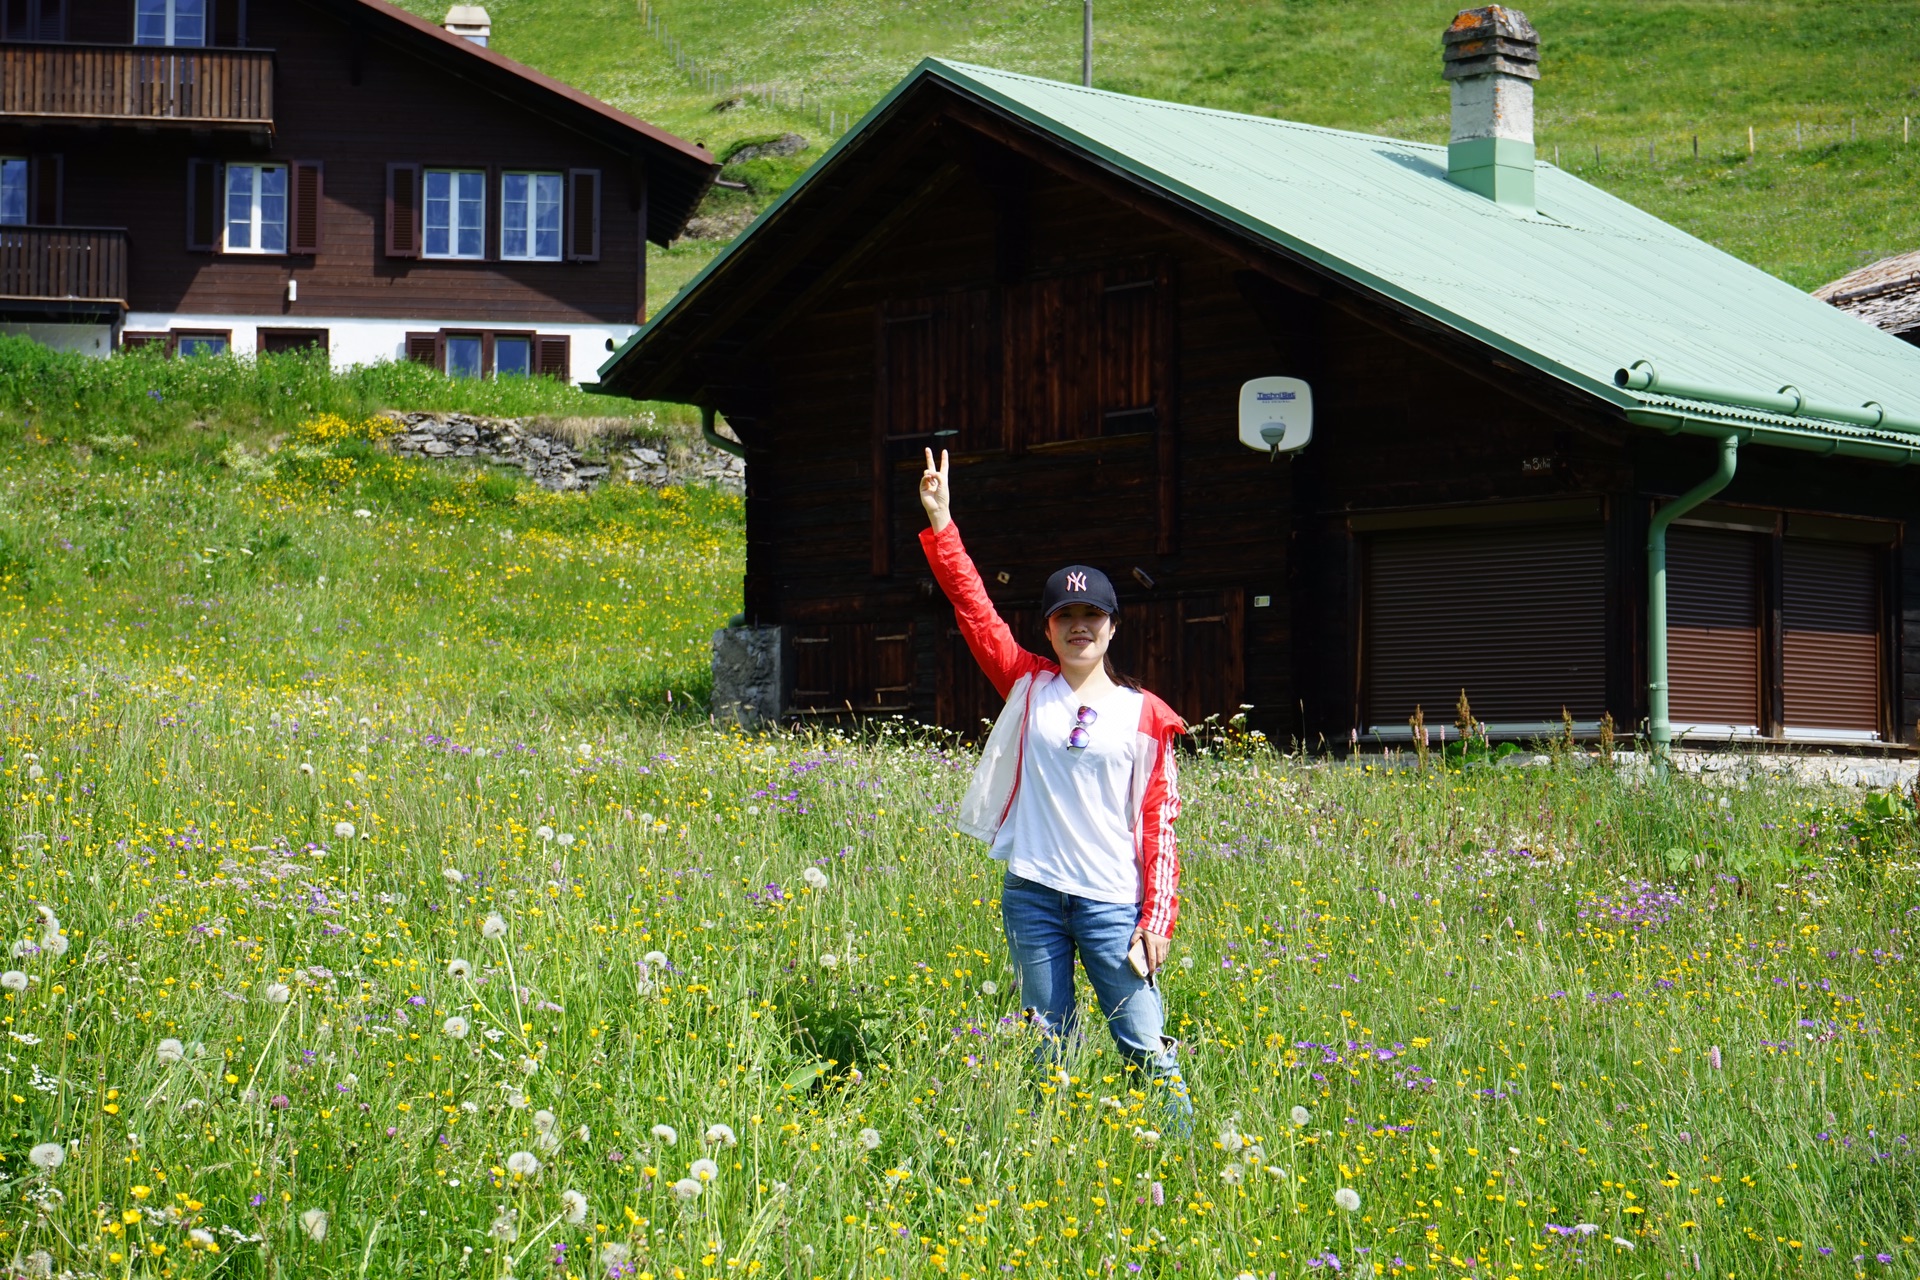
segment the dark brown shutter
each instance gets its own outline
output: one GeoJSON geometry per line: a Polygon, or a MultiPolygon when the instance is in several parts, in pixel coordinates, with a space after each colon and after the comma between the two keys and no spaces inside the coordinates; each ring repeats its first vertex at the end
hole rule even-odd
{"type": "Polygon", "coordinates": [[[790,644],[794,667],[792,702],[794,710],[823,710],[842,706],[845,692],[836,688],[833,637],[834,627],[823,625],[793,627],[790,644]]]}
{"type": "Polygon", "coordinates": [[[1082,273],[1027,282],[1007,288],[1002,319],[1004,404],[1014,447],[1089,438],[1100,434],[1097,383],[1099,365],[1101,273],[1082,273]]]}
{"type": "Polygon", "coordinates": [[[40,226],[60,226],[63,219],[63,156],[55,153],[32,156],[30,172],[30,220],[40,226]]]}
{"type": "Polygon", "coordinates": [[[6,0],[6,35],[8,39],[21,40],[32,39],[35,30],[33,0],[6,0]]]}
{"type": "Polygon", "coordinates": [[[792,638],[795,674],[793,705],[796,710],[820,712],[899,713],[911,710],[913,662],[912,625],[905,621],[897,623],[834,623],[794,627],[792,638]]]}
{"type": "Polygon", "coordinates": [[[413,362],[425,364],[435,368],[440,368],[439,346],[441,335],[437,332],[408,332],[405,337],[406,360],[413,362]]]}
{"type": "Polygon", "coordinates": [[[385,229],[386,256],[390,258],[419,258],[421,251],[421,234],[420,165],[413,163],[390,163],[387,167],[387,183],[385,229]]]}
{"type": "Polygon", "coordinates": [[[1101,435],[1129,434],[1153,429],[1156,421],[1160,314],[1158,280],[1155,275],[1138,272],[1109,271],[1101,292],[1099,322],[1100,349],[1097,370],[1101,435]]]}
{"type": "Polygon", "coordinates": [[[237,48],[243,46],[243,0],[213,0],[212,15],[211,43],[218,48],[237,48]]]}
{"type": "Polygon", "coordinates": [[[1597,720],[1605,711],[1605,551],[1602,525],[1581,523],[1375,533],[1366,542],[1362,624],[1365,728],[1402,729],[1419,706],[1430,726],[1448,724],[1463,688],[1476,718],[1491,725],[1557,724],[1563,707],[1580,720],[1597,720]]]}
{"type": "Polygon", "coordinates": [[[601,255],[600,232],[601,172],[596,169],[574,169],[568,173],[567,206],[564,213],[568,230],[567,258],[576,261],[597,261],[601,255]]]}
{"type": "Polygon", "coordinates": [[[535,338],[535,373],[569,382],[571,370],[570,349],[570,338],[566,336],[543,335],[535,338]]]}
{"type": "Polygon", "coordinates": [[[1761,727],[1760,537],[1752,534],[1679,525],[1669,532],[1667,560],[1669,707],[1677,738],[1685,739],[1688,724],[1701,726],[1693,736],[1712,736],[1730,726],[1737,733],[1756,733],[1761,727]]]}
{"type": "Polygon", "coordinates": [[[1878,587],[1879,551],[1870,545],[1785,539],[1782,570],[1783,692],[1785,727],[1789,735],[1877,736],[1881,728],[1881,613],[1878,587]]]}
{"type": "Polygon", "coordinates": [[[166,347],[170,341],[169,333],[162,331],[123,331],[120,338],[122,350],[134,350],[152,346],[166,347]]]}
{"type": "Polygon", "coordinates": [[[222,228],[221,215],[222,206],[221,191],[224,166],[217,161],[196,158],[189,160],[187,248],[192,251],[212,252],[220,245],[222,228]]]}
{"type": "Polygon", "coordinates": [[[290,215],[288,233],[288,251],[293,254],[316,255],[320,248],[324,164],[317,161],[293,161],[289,163],[290,197],[290,215]]]}

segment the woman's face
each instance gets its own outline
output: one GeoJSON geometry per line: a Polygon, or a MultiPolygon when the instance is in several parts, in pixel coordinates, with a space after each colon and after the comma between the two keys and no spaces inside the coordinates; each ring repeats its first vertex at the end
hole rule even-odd
{"type": "Polygon", "coordinates": [[[1076,603],[1063,607],[1048,618],[1048,634],[1057,657],[1063,666],[1078,667],[1104,659],[1115,631],[1115,624],[1108,614],[1088,604],[1076,603]]]}

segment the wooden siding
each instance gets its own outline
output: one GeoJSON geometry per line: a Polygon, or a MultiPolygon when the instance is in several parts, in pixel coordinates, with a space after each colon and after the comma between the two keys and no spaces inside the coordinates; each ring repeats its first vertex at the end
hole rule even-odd
{"type": "MultiPolygon", "coordinates": [[[[64,222],[129,229],[128,301],[134,311],[271,315],[296,328],[308,317],[427,318],[481,323],[634,323],[644,304],[645,169],[638,150],[623,153],[356,30],[321,4],[287,0],[248,6],[248,44],[275,50],[275,134],[269,151],[249,136],[41,125],[32,132],[0,120],[0,151],[64,154],[64,222]],[[546,172],[599,171],[599,192],[598,259],[560,262],[444,261],[388,258],[384,244],[387,165],[396,162],[483,169],[489,173],[489,251],[497,252],[500,172],[521,168],[546,172]],[[317,253],[260,256],[189,250],[188,165],[194,160],[243,163],[313,162],[324,166],[324,189],[317,200],[317,253]],[[298,302],[286,302],[288,279],[298,281],[298,302]]],[[[70,31],[85,18],[105,27],[121,19],[79,7],[70,16],[70,31]]]]}

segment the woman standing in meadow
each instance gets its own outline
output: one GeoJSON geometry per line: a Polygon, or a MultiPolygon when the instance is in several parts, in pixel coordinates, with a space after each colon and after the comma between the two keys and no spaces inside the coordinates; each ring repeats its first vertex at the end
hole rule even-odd
{"type": "Polygon", "coordinates": [[[962,805],[958,824],[1007,863],[1002,894],[1003,919],[1028,1016],[1054,1048],[1077,1029],[1074,958],[1077,951],[1122,1054],[1160,1090],[1171,1127],[1188,1128],[1192,1107],[1177,1064],[1177,1042],[1164,1035],[1164,1009],[1154,976],[1166,960],[1178,908],[1178,857],[1173,825],[1179,811],[1173,744],[1185,725],[1161,699],[1117,675],[1108,657],[1119,609],[1109,578],[1091,566],[1067,565],[1047,581],[1042,603],[1053,658],[1024,650],[996,611],[951,519],[948,455],[943,451],[937,466],[929,449],[919,493],[930,523],[920,540],[971,652],[1006,704],[990,733],[962,805]]]}

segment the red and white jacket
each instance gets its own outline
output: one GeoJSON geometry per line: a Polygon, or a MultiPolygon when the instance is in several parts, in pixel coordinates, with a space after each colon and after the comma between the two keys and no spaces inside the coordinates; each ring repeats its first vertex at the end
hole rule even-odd
{"type": "MultiPolygon", "coordinates": [[[[942,530],[924,529],[919,536],[937,581],[953,605],[960,631],[984,673],[1006,702],[989,735],[960,808],[959,829],[991,845],[1016,801],[1021,781],[1027,727],[1034,690],[1061,676],[1057,662],[1022,648],[996,610],[953,522],[942,530]]],[[[1171,936],[1178,913],[1179,860],[1174,828],[1180,809],[1173,739],[1186,731],[1180,717],[1152,692],[1143,691],[1143,706],[1135,737],[1129,821],[1142,889],[1140,924],[1159,936],[1171,936]]]]}

